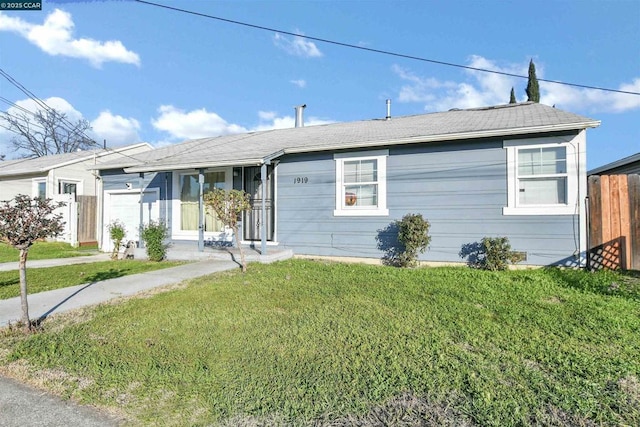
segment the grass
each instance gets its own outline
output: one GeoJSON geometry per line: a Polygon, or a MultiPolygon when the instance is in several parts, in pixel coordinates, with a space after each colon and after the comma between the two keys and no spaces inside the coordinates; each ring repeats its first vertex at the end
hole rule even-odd
{"type": "MultiPolygon", "coordinates": [[[[75,248],[67,243],[59,242],[36,242],[29,250],[29,260],[34,260],[60,258],[65,258],[90,255],[96,252],[96,248],[88,249],[75,248]]],[[[0,263],[11,262],[18,262],[19,258],[19,251],[11,246],[4,243],[0,243],[0,263]]]]}
{"type": "Polygon", "coordinates": [[[51,321],[43,332],[26,338],[6,332],[0,342],[0,372],[9,373],[24,369],[63,396],[120,411],[133,425],[496,425],[640,425],[640,302],[633,278],[610,272],[593,273],[553,270],[486,272],[465,268],[401,269],[292,260],[270,265],[252,265],[247,274],[227,272],[192,281],[188,287],[114,305],[101,306],[88,318],[51,321]],[[611,285],[629,280],[629,287],[611,285]]]}
{"type": "MultiPolygon", "coordinates": [[[[120,260],[81,264],[72,264],[63,266],[44,268],[30,268],[27,261],[27,277],[28,293],[30,294],[93,282],[170,267],[182,264],[178,262],[155,262],[128,260],[120,260]]],[[[16,269],[11,271],[0,271],[0,299],[5,299],[20,296],[19,273],[16,269]]]]}

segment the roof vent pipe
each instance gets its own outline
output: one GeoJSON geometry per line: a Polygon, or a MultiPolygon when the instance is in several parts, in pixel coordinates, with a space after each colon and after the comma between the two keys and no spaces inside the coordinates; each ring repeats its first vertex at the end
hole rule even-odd
{"type": "Polygon", "coordinates": [[[302,104],[304,105],[295,106],[295,126],[296,128],[300,127],[304,127],[303,111],[306,107],[306,104],[302,104]]]}
{"type": "Polygon", "coordinates": [[[386,120],[390,120],[391,118],[391,101],[392,100],[388,99],[386,101],[386,112],[387,110],[386,116],[386,120]]]}

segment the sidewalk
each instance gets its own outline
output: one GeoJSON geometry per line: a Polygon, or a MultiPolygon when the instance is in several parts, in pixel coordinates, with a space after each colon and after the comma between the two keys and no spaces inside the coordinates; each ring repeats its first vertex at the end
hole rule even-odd
{"type": "MultiPolygon", "coordinates": [[[[114,298],[131,295],[147,290],[222,271],[237,269],[240,265],[230,260],[208,259],[206,260],[169,268],[39,293],[28,296],[30,316],[32,320],[39,319],[43,320],[49,315],[109,301],[114,298]]],[[[56,397],[0,376],[0,427],[37,426],[66,426],[73,425],[109,427],[118,425],[120,420],[89,407],[78,405],[70,401],[64,401],[56,397]]],[[[28,261],[27,268],[46,267],[109,260],[108,253],[94,256],[36,261],[28,261]]],[[[20,297],[0,301],[0,328],[12,323],[21,318],[20,297]]],[[[17,270],[17,263],[0,264],[0,270],[17,270]]]]}
{"type": "MultiPolygon", "coordinates": [[[[119,297],[132,295],[142,291],[218,272],[239,268],[238,264],[232,261],[218,260],[207,260],[194,263],[111,279],[28,295],[29,312],[32,320],[43,320],[50,315],[90,305],[98,304],[119,297]]],[[[15,322],[21,318],[21,310],[20,297],[17,297],[0,301],[0,328],[15,322]]],[[[69,258],[59,260],[45,260],[52,263],[59,262],[47,266],[69,264],[69,258]]],[[[35,267],[39,260],[27,263],[27,269],[35,267]]]]}
{"type": "MultiPolygon", "coordinates": [[[[27,260],[27,270],[30,268],[44,268],[65,265],[89,263],[104,261],[110,261],[110,254],[104,253],[100,253],[102,254],[65,258],[38,260],[27,260]]],[[[18,269],[18,260],[14,261],[15,262],[0,263],[0,271],[9,271],[18,269]]]]}

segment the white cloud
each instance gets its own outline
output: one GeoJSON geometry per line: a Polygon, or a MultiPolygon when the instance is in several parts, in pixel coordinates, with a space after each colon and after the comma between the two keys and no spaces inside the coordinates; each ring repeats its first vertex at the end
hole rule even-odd
{"type": "MultiPolygon", "coordinates": [[[[52,97],[41,100],[42,103],[50,108],[54,109],[59,112],[66,115],[66,120],[73,123],[77,122],[79,120],[83,119],[83,115],[70,104],[69,102],[62,98],[58,97],[52,97]]],[[[13,116],[21,116],[25,114],[30,118],[30,114],[26,112],[35,113],[39,111],[44,111],[44,107],[33,99],[18,100],[15,103],[17,107],[13,106],[6,111],[13,116]]]]}
{"type": "Polygon", "coordinates": [[[131,144],[141,141],[138,132],[140,129],[140,123],[135,118],[126,118],[122,116],[113,114],[108,110],[99,113],[101,114],[91,122],[92,128],[92,134],[95,140],[99,143],[105,140],[108,146],[111,147],[131,144]]]}
{"type": "Polygon", "coordinates": [[[301,35],[288,38],[278,33],[276,33],[273,38],[274,44],[288,53],[295,56],[306,57],[323,57],[322,53],[313,42],[309,41],[302,37],[303,33],[298,33],[301,35]]]}
{"type": "Polygon", "coordinates": [[[173,138],[186,139],[190,139],[246,132],[248,130],[241,126],[229,123],[223,119],[216,113],[210,112],[203,108],[187,112],[179,109],[171,105],[162,105],[158,110],[159,114],[158,118],[152,120],[152,125],[157,129],[169,133],[173,138]]]}
{"type": "Polygon", "coordinates": [[[296,80],[292,80],[289,82],[299,87],[300,88],[305,88],[306,86],[306,81],[303,79],[300,79],[296,80]]]}
{"type": "Polygon", "coordinates": [[[113,40],[103,42],[87,38],[73,38],[74,23],[70,13],[56,9],[47,16],[41,25],[29,23],[18,17],[11,17],[0,12],[0,31],[5,31],[17,33],[45,52],[54,56],[59,55],[88,60],[94,67],[99,67],[105,62],[119,62],[140,65],[139,55],[125,48],[121,41],[113,40]]]}
{"type": "MultiPolygon", "coordinates": [[[[474,70],[466,70],[460,81],[447,80],[443,81],[430,77],[418,76],[410,70],[394,65],[391,70],[405,83],[400,87],[397,101],[423,103],[426,111],[444,111],[454,108],[471,108],[508,103],[511,87],[515,88],[516,98],[520,103],[528,100],[524,91],[526,79],[474,70]]],[[[640,108],[640,96],[617,93],[581,88],[539,81],[541,97],[540,102],[547,105],[554,105],[564,110],[599,112],[623,112],[640,108]]],[[[506,73],[527,76],[529,59],[521,63],[500,65],[495,61],[479,56],[473,55],[467,65],[474,68],[488,69],[506,73]]],[[[640,78],[635,78],[632,82],[620,84],[618,90],[640,92],[640,78]]],[[[544,63],[536,63],[536,74],[539,79],[544,78],[544,63]]]]}

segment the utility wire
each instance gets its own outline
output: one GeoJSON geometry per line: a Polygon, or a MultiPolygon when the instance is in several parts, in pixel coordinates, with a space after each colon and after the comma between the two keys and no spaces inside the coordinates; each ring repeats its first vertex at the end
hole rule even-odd
{"type": "MultiPolygon", "coordinates": [[[[528,79],[528,76],[469,66],[399,53],[385,50],[377,49],[311,36],[284,31],[277,29],[248,23],[224,18],[211,15],[143,0],[134,0],[135,2],[178,12],[197,16],[255,29],[278,33],[334,45],[397,57],[436,64],[476,71],[490,73],[524,79],[528,79]]],[[[633,95],[640,95],[640,92],[636,92],[613,89],[595,86],[579,84],[547,79],[537,78],[538,81],[589,89],[633,95]]]]}

